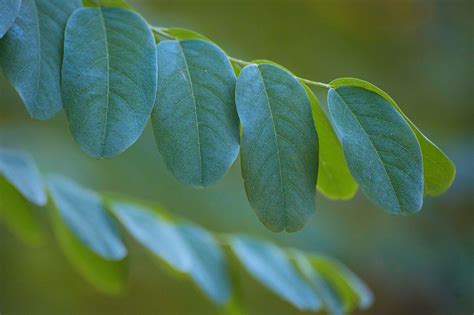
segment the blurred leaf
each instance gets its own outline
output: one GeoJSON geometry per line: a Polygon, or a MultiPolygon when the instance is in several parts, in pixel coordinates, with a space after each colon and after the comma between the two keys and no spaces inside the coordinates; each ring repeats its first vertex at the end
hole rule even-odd
{"type": "Polygon", "coordinates": [[[324,307],[328,312],[329,314],[336,315],[340,315],[345,314],[345,307],[344,302],[342,297],[338,296],[337,292],[330,282],[329,282],[320,275],[311,264],[309,260],[306,255],[298,251],[294,250],[292,252],[295,263],[299,270],[305,278],[315,290],[317,294],[321,299],[324,305],[324,307]]]}
{"type": "Polygon", "coordinates": [[[330,85],[335,88],[345,86],[355,86],[366,89],[378,94],[390,103],[402,116],[409,125],[415,134],[420,144],[423,157],[424,185],[425,189],[425,194],[435,196],[442,194],[451,186],[456,174],[456,168],[452,161],[446,156],[444,152],[440,149],[419,130],[402,111],[393,99],[386,93],[377,87],[370,83],[359,79],[351,78],[340,78],[331,82],[330,85]]]}
{"type": "Polygon", "coordinates": [[[140,206],[127,203],[114,203],[110,206],[114,212],[122,223],[127,229],[136,239],[153,253],[181,272],[188,272],[192,267],[192,258],[189,252],[189,248],[175,225],[168,222],[151,211],[140,206]]]}
{"type": "Polygon", "coordinates": [[[406,214],[416,212],[422,207],[423,199],[423,181],[422,158],[419,144],[413,132],[395,109],[383,98],[374,92],[358,87],[340,87],[336,89],[330,89],[328,96],[328,105],[331,118],[342,144],[346,160],[353,176],[364,192],[374,203],[393,214],[406,214]]]}
{"type": "Polygon", "coordinates": [[[0,40],[5,35],[12,25],[19,12],[21,4],[21,0],[2,0],[0,3],[0,40]]]}
{"type": "Polygon", "coordinates": [[[47,202],[47,198],[42,180],[38,171],[36,165],[29,155],[21,152],[8,149],[4,149],[0,148],[0,175],[2,176],[12,185],[29,201],[39,206],[44,206],[47,202]]]}
{"type": "Polygon", "coordinates": [[[309,285],[302,279],[293,267],[283,251],[279,248],[270,243],[256,240],[245,236],[236,236],[231,238],[231,246],[235,254],[246,269],[252,276],[273,292],[283,299],[289,302],[301,310],[318,310],[321,306],[321,302],[309,285]]]}
{"type": "Polygon", "coordinates": [[[74,234],[69,229],[61,217],[60,210],[55,209],[51,212],[53,227],[57,238],[62,249],[69,260],[82,276],[98,289],[106,293],[114,295],[122,292],[126,286],[128,270],[128,259],[116,260],[107,260],[97,254],[88,247],[74,234]]]}
{"type": "Polygon", "coordinates": [[[179,181],[195,186],[208,186],[223,177],[237,157],[239,149],[239,124],[234,102],[235,82],[235,75],[228,59],[224,52],[212,43],[200,40],[186,40],[184,41],[164,41],[158,45],[158,90],[155,107],[152,115],[152,119],[156,142],[159,150],[168,168],[179,181]]]}
{"type": "Polygon", "coordinates": [[[261,221],[272,231],[278,232],[284,229],[289,232],[299,231],[313,214],[315,209],[315,197],[318,157],[318,140],[312,117],[309,100],[303,87],[291,74],[273,65],[265,64],[263,65],[251,65],[244,68],[238,78],[236,90],[236,103],[243,130],[241,160],[242,170],[247,196],[252,207],[261,221]]]}
{"type": "Polygon", "coordinates": [[[60,75],[63,47],[63,34],[67,20],[72,12],[80,6],[80,0],[23,0],[21,6],[19,14],[11,28],[0,43],[0,64],[6,77],[17,91],[32,117],[38,119],[48,119],[55,115],[62,107],[60,84],[60,75]]]}
{"type": "Polygon", "coordinates": [[[344,303],[346,311],[350,312],[356,307],[363,309],[367,309],[373,302],[373,296],[369,288],[351,271],[346,267],[337,261],[326,257],[310,255],[307,255],[309,262],[324,279],[330,283],[332,287],[342,299],[344,303]]]}
{"type": "Polygon", "coordinates": [[[67,24],[65,35],[63,72],[63,98],[66,112],[74,139],[86,153],[94,157],[110,157],[120,154],[137,140],[147,123],[153,106],[156,92],[156,52],[153,34],[144,20],[137,14],[127,10],[115,8],[94,9],[90,8],[83,8],[74,12],[67,24]]]}
{"type": "Polygon", "coordinates": [[[6,223],[22,240],[33,245],[37,245],[43,241],[42,229],[39,223],[34,207],[29,202],[39,206],[44,206],[47,201],[43,183],[33,160],[26,154],[12,150],[0,148],[0,213],[6,223]]]}
{"type": "Polygon", "coordinates": [[[97,8],[98,7],[115,7],[127,9],[131,9],[132,8],[130,4],[128,4],[128,2],[124,0],[82,0],[83,3],[85,7],[93,7],[97,8]]]}
{"type": "Polygon", "coordinates": [[[115,221],[107,213],[102,204],[100,196],[94,192],[85,189],[67,178],[57,176],[49,179],[48,184],[52,199],[59,212],[60,218],[71,232],[77,238],[86,246],[98,255],[107,260],[122,260],[127,254],[127,250],[123,243],[115,221]]]}
{"type": "Polygon", "coordinates": [[[189,253],[192,258],[191,268],[189,271],[191,276],[197,284],[208,296],[211,300],[220,305],[227,304],[231,297],[231,285],[229,275],[229,268],[222,250],[217,242],[209,232],[195,225],[186,224],[177,226],[183,238],[188,243],[189,253]]]}
{"type": "Polygon", "coordinates": [[[319,144],[320,148],[319,153],[319,169],[317,187],[324,195],[332,199],[338,199],[347,200],[353,198],[357,190],[357,185],[350,173],[346,162],[344,158],[344,154],[342,148],[335,132],[330,122],[322,109],[318,100],[310,88],[302,82],[302,84],[308,95],[312,108],[313,118],[318,134],[319,144]]]}

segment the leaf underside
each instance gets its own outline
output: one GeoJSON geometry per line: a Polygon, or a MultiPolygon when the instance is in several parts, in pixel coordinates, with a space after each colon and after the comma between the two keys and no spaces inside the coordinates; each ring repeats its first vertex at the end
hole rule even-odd
{"type": "Polygon", "coordinates": [[[14,22],[19,12],[21,4],[21,0],[5,0],[0,2],[0,40],[5,35],[10,28],[14,22]]]}
{"type": "Polygon", "coordinates": [[[412,131],[395,109],[384,99],[375,93],[358,87],[342,87],[335,89],[331,89],[328,94],[328,103],[330,115],[343,146],[344,153],[351,173],[364,192],[374,203],[393,214],[406,214],[416,212],[421,208],[423,200],[423,180],[422,161],[420,147],[416,138],[412,131]]]}
{"type": "Polygon", "coordinates": [[[236,103],[243,130],[241,145],[241,154],[242,174],[248,199],[260,220],[272,231],[285,231],[292,232],[301,229],[315,210],[315,189],[318,170],[318,140],[312,117],[309,100],[304,89],[294,77],[284,70],[273,65],[264,64],[262,65],[250,65],[243,69],[237,81],[236,94],[236,103]]]}
{"type": "Polygon", "coordinates": [[[156,51],[153,35],[144,20],[137,14],[127,10],[116,8],[83,8],[75,11],[68,21],[65,34],[64,59],[62,74],[62,92],[65,108],[71,131],[75,140],[84,152],[93,157],[112,157],[121,153],[134,143],[143,131],[151,113],[156,93],[156,51]]]}

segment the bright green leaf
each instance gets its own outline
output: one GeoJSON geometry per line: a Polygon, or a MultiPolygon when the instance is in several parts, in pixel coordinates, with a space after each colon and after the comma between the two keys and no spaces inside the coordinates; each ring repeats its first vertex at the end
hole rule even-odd
{"type": "Polygon", "coordinates": [[[142,207],[127,203],[114,203],[110,206],[114,212],[122,223],[127,229],[136,239],[153,253],[181,272],[188,272],[192,267],[193,262],[187,244],[183,239],[177,227],[149,210],[142,207]]]}
{"type": "Polygon", "coordinates": [[[78,185],[74,182],[68,179],[60,177],[53,177],[48,180],[48,185],[52,199],[59,212],[60,218],[71,232],[77,238],[87,247],[98,255],[107,260],[122,260],[127,254],[127,250],[123,243],[115,221],[107,213],[103,206],[99,195],[78,185]]]}
{"type": "Polygon", "coordinates": [[[328,96],[328,105],[331,118],[342,144],[345,156],[351,173],[366,195],[377,205],[393,214],[406,214],[415,212],[421,209],[423,201],[423,176],[421,150],[415,135],[397,111],[383,98],[374,92],[358,87],[342,87],[335,89],[330,89],[328,96]]]}
{"type": "Polygon", "coordinates": [[[178,226],[181,235],[187,243],[192,263],[190,267],[189,273],[198,286],[204,291],[211,300],[220,305],[228,303],[231,297],[231,285],[229,275],[229,268],[223,252],[218,243],[210,233],[203,229],[197,226],[187,224],[178,226]]]}
{"type": "Polygon", "coordinates": [[[80,0],[23,0],[21,6],[19,14],[11,28],[0,43],[0,63],[6,77],[15,88],[32,117],[38,119],[48,119],[55,115],[62,107],[60,84],[60,73],[62,58],[64,29],[68,18],[73,11],[80,6],[80,0]]]}
{"type": "Polygon", "coordinates": [[[180,40],[195,39],[199,39],[207,41],[212,41],[205,36],[194,31],[188,29],[176,27],[165,28],[166,33],[167,33],[175,38],[175,39],[180,40]]]}
{"type": "Polygon", "coordinates": [[[132,7],[124,0],[84,0],[82,1],[85,7],[95,7],[93,8],[102,7],[115,7],[127,9],[129,9],[132,7]]]}
{"type": "Polygon", "coordinates": [[[455,177],[456,169],[452,161],[446,156],[444,152],[440,149],[418,129],[402,111],[401,109],[389,95],[377,87],[370,83],[359,79],[351,78],[342,78],[331,81],[330,85],[335,88],[345,86],[357,86],[369,90],[378,94],[388,101],[402,116],[409,125],[415,134],[420,144],[423,157],[424,185],[425,189],[425,194],[435,196],[442,194],[450,187],[455,177]]]}
{"type": "Polygon", "coordinates": [[[43,240],[42,229],[39,224],[37,216],[33,204],[40,206],[45,206],[47,199],[43,184],[35,164],[29,156],[20,152],[4,149],[0,149],[0,214],[3,218],[6,224],[23,240],[33,245],[37,245],[43,240]]]}
{"type": "Polygon", "coordinates": [[[2,0],[0,3],[0,40],[5,35],[10,28],[14,22],[19,12],[21,4],[21,0],[2,0]]]}
{"type": "Polygon", "coordinates": [[[307,255],[309,262],[315,269],[331,286],[344,303],[345,310],[348,312],[352,311],[355,307],[359,307],[361,309],[367,309],[373,302],[373,294],[363,281],[358,278],[353,272],[336,260],[321,256],[307,255]]]}
{"type": "Polygon", "coordinates": [[[302,82],[308,95],[311,104],[314,122],[318,132],[319,146],[319,169],[317,187],[324,195],[332,199],[338,199],[347,200],[353,198],[357,190],[357,185],[350,173],[346,162],[344,158],[344,154],[342,148],[335,132],[330,122],[322,109],[318,100],[310,88],[302,82]]]}
{"type": "Polygon", "coordinates": [[[296,307],[301,310],[318,310],[321,306],[321,302],[309,285],[301,278],[281,249],[268,242],[258,241],[245,236],[236,236],[231,239],[231,245],[232,249],[242,264],[251,275],[273,292],[296,307]]]}
{"type": "Polygon", "coordinates": [[[74,12],[68,22],[65,34],[63,76],[63,99],[66,112],[74,139],[86,153],[94,157],[111,157],[121,153],[134,143],[144,130],[154,103],[156,91],[156,50],[153,35],[146,22],[137,14],[127,10],[115,8],[96,9],[92,8],[83,8],[74,12]]]}
{"type": "Polygon", "coordinates": [[[195,186],[207,186],[222,178],[237,157],[239,149],[239,124],[234,102],[235,82],[235,75],[231,65],[224,52],[212,43],[200,40],[187,40],[183,41],[164,41],[158,45],[158,89],[156,103],[152,116],[153,127],[158,148],[168,168],[176,178],[182,182],[195,186]]]}
{"type": "Polygon", "coordinates": [[[242,170],[247,196],[259,219],[272,231],[281,231],[285,229],[289,232],[297,231],[303,227],[315,211],[315,191],[318,168],[318,140],[312,117],[310,103],[303,87],[291,74],[273,65],[249,65],[242,70],[237,82],[236,93],[236,103],[243,130],[241,160],[242,170]]]}

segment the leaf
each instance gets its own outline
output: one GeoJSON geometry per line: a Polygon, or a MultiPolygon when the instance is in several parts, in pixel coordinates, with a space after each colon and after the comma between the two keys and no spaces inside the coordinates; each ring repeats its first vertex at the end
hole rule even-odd
{"type": "Polygon", "coordinates": [[[191,30],[183,28],[175,27],[165,28],[166,33],[167,33],[175,38],[175,39],[180,40],[195,39],[199,39],[212,42],[212,41],[205,36],[201,34],[191,30]]]}
{"type": "Polygon", "coordinates": [[[63,76],[63,98],[66,112],[74,139],[86,153],[93,157],[112,157],[121,153],[134,143],[144,130],[153,106],[156,92],[156,52],[153,35],[144,20],[137,14],[127,10],[115,8],[94,9],[90,8],[83,8],[74,12],[68,22],[65,34],[63,76]]]}
{"type": "Polygon", "coordinates": [[[326,196],[332,199],[336,199],[347,200],[353,198],[357,190],[357,185],[351,175],[344,157],[343,151],[336,134],[331,124],[323,110],[317,98],[308,86],[302,83],[308,95],[311,105],[314,123],[318,131],[319,147],[319,169],[317,185],[318,189],[326,196]]]}
{"type": "Polygon", "coordinates": [[[83,3],[85,7],[91,7],[95,8],[102,7],[114,7],[126,9],[131,9],[131,6],[127,1],[123,0],[82,0],[83,3]]]}
{"type": "Polygon", "coordinates": [[[63,49],[63,34],[67,19],[74,10],[80,6],[80,0],[23,0],[21,6],[19,14],[11,28],[0,43],[0,63],[6,77],[17,91],[32,117],[38,119],[48,119],[54,116],[62,107],[60,84],[60,73],[63,49]]]}
{"type": "Polygon", "coordinates": [[[168,222],[157,214],[153,213],[149,210],[129,203],[113,203],[111,207],[114,212],[122,223],[127,229],[136,239],[153,253],[165,261],[180,272],[188,272],[192,267],[193,262],[187,245],[176,226],[168,222]]]}
{"type": "Polygon", "coordinates": [[[432,196],[437,196],[442,194],[451,186],[456,174],[456,168],[452,161],[446,156],[444,152],[440,149],[418,129],[416,125],[403,113],[401,109],[389,95],[377,87],[368,82],[359,79],[351,78],[340,78],[331,82],[330,85],[334,88],[345,86],[355,86],[366,89],[378,94],[391,104],[400,114],[409,125],[415,134],[420,144],[423,157],[424,182],[425,194],[432,196]]]}
{"type": "Polygon", "coordinates": [[[415,212],[422,208],[423,198],[423,177],[421,152],[417,139],[407,124],[399,114],[386,100],[375,93],[359,87],[341,87],[336,89],[330,89],[328,95],[328,105],[331,118],[341,141],[346,159],[351,173],[369,199],[382,208],[393,214],[407,214],[415,212]]]}
{"type": "Polygon", "coordinates": [[[38,221],[37,215],[34,208],[30,203],[41,206],[45,205],[47,201],[45,191],[36,166],[29,156],[20,152],[6,149],[0,149],[0,213],[8,227],[19,236],[22,240],[33,245],[39,245],[44,239],[42,229],[38,221]]]}
{"type": "Polygon", "coordinates": [[[224,254],[213,236],[207,231],[197,226],[188,224],[178,226],[180,232],[184,240],[187,242],[192,262],[189,272],[192,278],[197,284],[207,295],[211,300],[220,305],[228,303],[231,297],[231,286],[228,267],[224,254]]]}
{"type": "Polygon", "coordinates": [[[127,250],[124,245],[115,222],[106,212],[101,202],[100,196],[93,192],[85,189],[69,179],[56,176],[48,179],[48,184],[55,211],[51,212],[54,229],[59,242],[66,255],[71,262],[85,278],[99,289],[110,294],[119,294],[124,288],[126,283],[128,262],[126,258],[127,250]]]}
{"type": "Polygon", "coordinates": [[[325,257],[312,255],[307,255],[309,262],[316,270],[331,286],[337,293],[337,294],[343,301],[345,309],[348,312],[352,311],[355,307],[362,309],[366,309],[372,305],[373,301],[373,296],[370,290],[363,281],[358,278],[355,274],[346,267],[337,261],[333,259],[325,257]]]}
{"type": "Polygon", "coordinates": [[[224,52],[212,43],[200,40],[186,40],[184,41],[165,41],[160,43],[157,48],[158,62],[158,89],[156,103],[152,116],[153,127],[158,148],[168,168],[175,177],[182,182],[190,185],[204,187],[213,183],[223,177],[237,157],[239,149],[239,124],[234,102],[235,84],[236,79],[231,65],[224,52]]]}
{"type": "Polygon", "coordinates": [[[267,242],[258,241],[245,236],[236,236],[231,238],[231,248],[242,264],[250,274],[278,296],[292,304],[300,310],[318,310],[321,306],[321,302],[309,285],[302,279],[293,267],[283,251],[279,248],[267,242]]]}
{"type": "Polygon", "coordinates": [[[236,93],[236,103],[243,130],[241,158],[242,174],[248,199],[260,220],[272,231],[278,232],[284,229],[290,233],[302,228],[314,212],[315,206],[315,189],[318,170],[318,146],[317,135],[312,118],[310,104],[304,89],[291,74],[276,66],[265,64],[247,66],[242,71],[237,82],[236,93]]]}
{"type": "Polygon", "coordinates": [[[21,0],[2,0],[0,3],[0,40],[5,35],[12,25],[19,12],[21,4],[21,0]]]}
{"type": "Polygon", "coordinates": [[[86,246],[98,255],[107,260],[121,260],[127,255],[127,251],[123,243],[115,222],[107,213],[102,204],[100,196],[94,192],[85,189],[69,179],[61,177],[53,177],[48,180],[48,184],[52,199],[58,210],[62,220],[69,230],[86,246]]]}

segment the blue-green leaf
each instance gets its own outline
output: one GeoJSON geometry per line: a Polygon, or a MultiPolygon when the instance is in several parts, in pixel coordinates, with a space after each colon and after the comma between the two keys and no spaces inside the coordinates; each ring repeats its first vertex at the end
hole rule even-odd
{"type": "Polygon", "coordinates": [[[231,239],[231,245],[232,249],[240,261],[250,274],[273,292],[296,307],[301,310],[318,310],[321,306],[321,301],[312,289],[300,276],[290,262],[288,258],[282,250],[270,243],[256,240],[243,236],[236,236],[231,239]]]}
{"type": "Polygon", "coordinates": [[[53,177],[48,180],[48,185],[52,199],[59,212],[60,217],[69,230],[86,246],[98,255],[107,260],[122,260],[127,254],[127,250],[123,243],[115,221],[107,213],[103,206],[99,195],[80,186],[71,180],[61,177],[53,177]]]}
{"type": "Polygon", "coordinates": [[[177,227],[149,210],[129,203],[114,203],[110,206],[114,212],[122,223],[133,236],[142,244],[157,256],[161,258],[174,268],[181,272],[188,272],[192,267],[193,262],[187,244],[183,239],[177,227]]]}
{"type": "Polygon", "coordinates": [[[183,41],[166,41],[158,44],[158,89],[155,107],[152,116],[153,127],[158,148],[168,168],[179,181],[195,186],[208,186],[223,177],[238,155],[239,147],[239,124],[234,102],[235,84],[236,79],[231,65],[223,51],[213,44],[202,40],[187,40],[183,41]]]}
{"type": "Polygon", "coordinates": [[[3,37],[11,27],[19,12],[21,4],[21,0],[2,0],[0,3],[0,38],[4,38],[3,37]]]}
{"type": "Polygon", "coordinates": [[[42,206],[46,204],[47,200],[43,185],[35,165],[29,156],[20,152],[4,149],[0,149],[0,214],[6,223],[20,238],[29,243],[35,245],[39,244],[43,239],[41,226],[38,222],[34,207],[31,204],[42,206]]]}
{"type": "Polygon", "coordinates": [[[137,14],[127,10],[115,8],[96,9],[92,8],[83,8],[74,12],[67,24],[65,35],[62,90],[65,109],[73,136],[84,152],[94,157],[112,157],[124,151],[136,141],[143,131],[152,109],[156,92],[156,50],[153,35],[144,20],[137,14]]]}
{"type": "Polygon", "coordinates": [[[19,14],[13,25],[0,43],[0,63],[5,75],[18,93],[32,117],[38,119],[48,119],[55,115],[62,107],[60,83],[60,75],[63,47],[63,34],[67,20],[72,12],[81,5],[79,0],[23,0],[21,6],[19,14]]]}
{"type": "Polygon", "coordinates": [[[335,88],[345,86],[355,86],[366,89],[378,94],[386,100],[398,111],[414,132],[420,144],[423,157],[424,187],[425,189],[424,193],[428,195],[435,196],[442,194],[451,186],[456,174],[456,169],[454,164],[446,155],[443,151],[439,148],[417,128],[417,126],[407,117],[396,103],[389,95],[379,88],[368,82],[359,79],[351,78],[342,78],[331,81],[330,85],[335,88]]]}
{"type": "Polygon", "coordinates": [[[405,214],[417,212],[422,207],[423,199],[423,176],[421,150],[418,142],[413,132],[397,111],[383,98],[374,92],[358,87],[342,87],[329,90],[328,103],[330,115],[342,144],[346,160],[353,176],[369,199],[382,208],[393,214],[405,214]]]}
{"type": "Polygon", "coordinates": [[[307,93],[310,100],[315,125],[318,131],[319,147],[319,169],[317,187],[321,193],[332,199],[338,199],[347,200],[352,198],[355,194],[357,190],[357,185],[351,175],[346,162],[344,158],[344,154],[341,145],[331,124],[321,107],[318,100],[309,87],[302,83],[307,93]]]}
{"type": "Polygon", "coordinates": [[[299,82],[289,73],[274,65],[264,64],[244,67],[238,79],[236,90],[236,103],[243,130],[241,160],[242,170],[247,196],[259,219],[272,231],[281,231],[285,229],[289,232],[300,230],[314,213],[316,182],[318,167],[318,139],[312,118],[311,109],[307,94],[299,82]]]}
{"type": "Polygon", "coordinates": [[[197,284],[207,295],[211,300],[220,305],[228,303],[231,297],[231,285],[229,275],[229,269],[223,252],[218,243],[210,233],[199,227],[187,224],[179,226],[179,230],[183,238],[187,243],[192,262],[189,272],[192,278],[197,284]]]}

